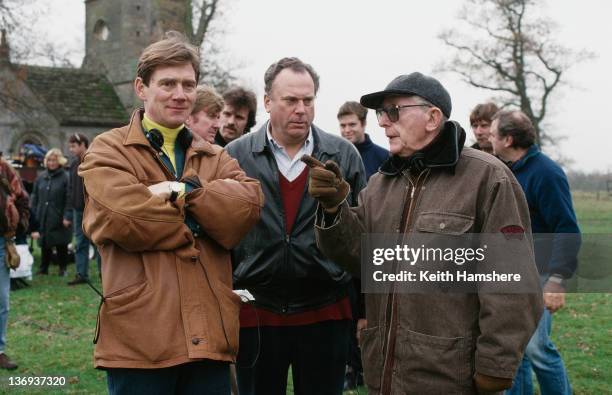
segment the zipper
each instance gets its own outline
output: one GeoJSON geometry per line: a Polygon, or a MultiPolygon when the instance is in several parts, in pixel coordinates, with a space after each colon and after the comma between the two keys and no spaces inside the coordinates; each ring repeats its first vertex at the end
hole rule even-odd
{"type": "MultiPolygon", "coordinates": [[[[421,172],[417,178],[416,182],[412,184],[413,188],[411,194],[411,201],[409,207],[408,213],[406,217],[406,223],[403,231],[404,235],[410,228],[412,218],[412,210],[416,207],[416,203],[414,198],[415,192],[420,183],[421,176],[425,175],[424,176],[422,184],[424,184],[431,170],[427,169],[425,171],[421,172]]],[[[420,198],[420,192],[417,196],[417,200],[420,198]]]]}
{"type": "MultiPolygon", "coordinates": [[[[178,179],[176,175],[170,170],[161,158],[160,159],[161,154],[153,149],[153,147],[149,147],[149,148],[154,155],[153,155],[158,163],[160,164],[167,174],[165,175],[170,175],[170,176],[174,181],[178,181],[178,179]]],[[[186,167],[186,162],[183,167],[184,167],[183,172],[186,167]]],[[[187,160],[184,161],[187,162],[187,160]]]]}
{"type": "MultiPolygon", "coordinates": [[[[393,371],[393,361],[395,345],[397,310],[395,287],[395,283],[392,283],[390,291],[390,295],[388,296],[385,311],[389,313],[385,320],[387,327],[386,339],[384,343],[385,347],[385,351],[383,357],[383,367],[381,375],[381,394],[385,395],[390,394],[393,371]]],[[[407,214],[406,214],[404,227],[399,234],[401,240],[410,227],[412,213],[417,204],[415,201],[415,194],[417,201],[420,197],[420,193],[416,194],[417,188],[420,184],[421,177],[425,174],[422,184],[424,184],[429,173],[429,168],[417,175],[417,182],[413,182],[409,176],[403,175],[408,181],[411,187],[410,196],[410,200],[407,214]]],[[[402,208],[405,206],[405,200],[402,208]]]]}
{"type": "MultiPolygon", "coordinates": [[[[274,180],[275,190],[273,191],[274,195],[274,199],[281,214],[281,231],[284,235],[284,239],[285,245],[283,251],[283,264],[280,271],[281,278],[289,278],[288,274],[290,270],[289,259],[289,250],[291,239],[291,235],[286,232],[286,215],[280,192],[280,183],[279,179],[281,174],[273,154],[271,152],[272,158],[271,163],[272,161],[271,167],[275,176],[274,180]]],[[[288,310],[288,292],[284,289],[282,293],[283,295],[283,300],[280,307],[282,314],[287,314],[288,310]]],[[[269,156],[267,160],[270,160],[269,156]]]]}

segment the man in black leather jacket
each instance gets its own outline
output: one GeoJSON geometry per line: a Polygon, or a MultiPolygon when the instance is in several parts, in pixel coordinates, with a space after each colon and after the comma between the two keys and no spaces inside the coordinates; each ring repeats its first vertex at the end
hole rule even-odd
{"type": "Polygon", "coordinates": [[[296,393],[341,394],[350,329],[351,310],[347,295],[351,277],[335,263],[325,257],[316,246],[313,223],[317,204],[308,194],[306,188],[308,169],[300,159],[303,154],[309,154],[324,162],[330,159],[338,163],[351,188],[347,200],[350,205],[356,205],[358,193],[365,187],[365,170],[359,154],[350,142],[325,132],[313,125],[315,96],[318,89],[318,76],[311,66],[295,58],[284,58],[270,66],[264,77],[265,85],[264,105],[271,118],[258,132],[248,134],[229,144],[226,149],[238,162],[247,175],[260,180],[265,197],[265,204],[259,222],[233,252],[235,289],[248,289],[255,297],[254,308],[247,306],[241,310],[240,347],[237,366],[240,394],[285,394],[288,368],[292,366],[293,382],[296,393]]]}

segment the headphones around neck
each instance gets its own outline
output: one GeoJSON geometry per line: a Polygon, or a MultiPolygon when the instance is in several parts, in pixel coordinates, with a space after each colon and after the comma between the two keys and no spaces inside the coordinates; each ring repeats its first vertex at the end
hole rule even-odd
{"type": "MultiPolygon", "coordinates": [[[[155,129],[145,130],[145,136],[148,141],[153,148],[158,152],[162,152],[162,148],[164,143],[164,139],[162,134],[159,130],[155,129]]],[[[186,150],[192,144],[193,137],[191,133],[185,126],[179,133],[177,137],[177,141],[180,145],[182,149],[186,150]]]]}

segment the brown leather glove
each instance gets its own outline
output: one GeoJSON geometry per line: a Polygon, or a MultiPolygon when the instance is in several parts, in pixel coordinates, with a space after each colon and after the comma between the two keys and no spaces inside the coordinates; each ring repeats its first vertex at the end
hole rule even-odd
{"type": "Polygon", "coordinates": [[[476,372],[474,376],[474,379],[478,394],[482,395],[495,393],[512,387],[512,379],[495,377],[481,374],[476,372]]]}
{"type": "Polygon", "coordinates": [[[324,164],[309,155],[305,155],[300,159],[310,167],[309,182],[308,188],[310,194],[313,198],[317,199],[323,208],[328,211],[333,211],[339,207],[349,194],[350,188],[349,184],[342,178],[341,170],[336,162],[329,160],[324,164]]]}

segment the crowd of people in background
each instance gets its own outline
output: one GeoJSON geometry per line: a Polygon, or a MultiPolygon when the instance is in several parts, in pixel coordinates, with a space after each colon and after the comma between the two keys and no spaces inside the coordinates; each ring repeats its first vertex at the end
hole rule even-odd
{"type": "MultiPolygon", "coordinates": [[[[417,327],[428,336],[452,337],[476,324],[487,342],[470,345],[479,349],[466,356],[464,389],[532,394],[531,369],[535,371],[543,395],[572,393],[565,367],[550,338],[552,314],[564,305],[564,283],[576,270],[579,240],[567,256],[558,254],[562,240],[553,240],[545,257],[536,261],[544,296],[455,296],[363,295],[358,265],[359,234],[413,230],[415,217],[466,206],[473,210],[454,217],[431,217],[441,229],[472,217],[472,233],[523,231],[530,225],[533,233],[579,233],[566,177],[561,168],[539,150],[530,120],[522,111],[502,111],[493,103],[477,104],[469,116],[475,144],[464,148],[466,134],[459,124],[450,120],[452,106],[449,93],[436,79],[417,73],[396,77],[385,89],[342,104],[337,113],[339,137],[322,130],[313,124],[319,77],[313,67],[297,58],[283,58],[272,64],[264,75],[264,106],[269,117],[256,132],[257,98],[253,91],[236,85],[219,94],[212,86],[197,85],[199,64],[190,45],[169,37],[145,50],[140,60],[135,86],[145,108],[134,113],[132,125],[103,134],[92,142],[80,132],[67,139],[70,161],[59,148],[48,149],[30,197],[15,183],[16,173],[2,160],[0,170],[8,199],[18,208],[17,221],[3,218],[0,257],[5,256],[15,232],[31,236],[41,250],[37,275],[52,275],[51,262],[56,261],[59,276],[66,276],[70,243],[73,247],[77,275],[66,284],[73,286],[90,282],[90,248],[94,251],[105,294],[127,290],[151,303],[147,311],[175,314],[182,325],[170,328],[134,307],[133,313],[171,341],[171,349],[139,337],[131,323],[113,316],[113,309],[127,308],[124,302],[107,299],[101,309],[101,331],[94,363],[108,372],[109,391],[116,394],[145,389],[152,381],[171,392],[177,376],[199,390],[225,393],[226,363],[236,357],[239,394],[280,394],[286,391],[288,366],[292,367],[294,389],[299,393],[334,394],[363,385],[384,395],[396,387],[411,392],[438,387],[440,393],[458,389],[449,377],[457,366],[430,367],[428,357],[400,347],[394,339],[415,336],[407,327],[417,327]],[[162,280],[167,291],[176,286],[178,310],[162,300],[147,298],[153,291],[130,287],[170,274],[181,281],[162,280]],[[374,109],[390,143],[390,151],[373,143],[366,130],[368,108],[374,109]],[[196,266],[165,267],[175,262],[171,256],[194,263],[218,262],[214,270],[203,265],[208,288],[198,289],[196,266]],[[172,378],[156,375],[157,370],[186,365],[209,373],[191,381],[187,368],[172,373],[172,378]],[[238,306],[230,289],[247,289],[256,301],[238,306]],[[418,213],[405,208],[409,189],[411,201],[424,194],[418,213]],[[206,324],[194,315],[194,305],[214,317],[206,324]],[[438,324],[461,310],[461,319],[443,327],[438,324]],[[112,337],[113,331],[123,333],[123,342],[112,337]],[[184,299],[188,292],[198,296],[197,301],[184,299]],[[406,360],[394,367],[400,352],[406,360]],[[138,264],[147,260],[147,275],[138,264]],[[424,372],[420,362],[437,371],[424,372]],[[158,152],[154,161],[148,146],[158,152]],[[184,211],[184,223],[175,219],[184,211]],[[186,239],[196,247],[183,247],[186,239]],[[103,242],[101,254],[94,244],[103,242]],[[409,321],[420,316],[418,326],[409,321]]],[[[18,366],[3,353],[8,311],[7,272],[0,268],[0,368],[14,369],[18,366]]]]}

